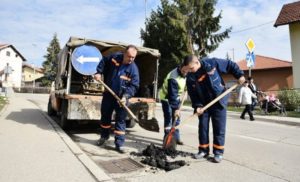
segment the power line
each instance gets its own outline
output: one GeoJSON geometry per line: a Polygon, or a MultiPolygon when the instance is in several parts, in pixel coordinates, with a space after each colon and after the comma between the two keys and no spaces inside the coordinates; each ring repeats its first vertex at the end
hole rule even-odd
{"type": "Polygon", "coordinates": [[[274,21],[275,20],[271,21],[261,24],[250,27],[236,31],[230,33],[232,34],[233,33],[238,33],[246,31],[260,27],[274,22],[274,21]]]}

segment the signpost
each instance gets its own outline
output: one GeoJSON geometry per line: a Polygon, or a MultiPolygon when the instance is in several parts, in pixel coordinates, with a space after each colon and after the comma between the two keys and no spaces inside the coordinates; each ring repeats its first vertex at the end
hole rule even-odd
{"type": "Polygon", "coordinates": [[[76,48],[75,49],[72,54],[72,59],[71,59],[73,67],[75,68],[75,70],[82,74],[87,75],[95,74],[96,72],[97,65],[98,65],[102,58],[102,55],[99,50],[95,46],[87,45],[83,45],[76,48]]]}
{"type": "Polygon", "coordinates": [[[248,50],[248,54],[247,52],[246,57],[247,66],[249,69],[249,77],[251,77],[251,67],[252,69],[255,65],[255,53],[254,55],[255,44],[254,42],[250,37],[246,43],[246,46],[248,50]]]}

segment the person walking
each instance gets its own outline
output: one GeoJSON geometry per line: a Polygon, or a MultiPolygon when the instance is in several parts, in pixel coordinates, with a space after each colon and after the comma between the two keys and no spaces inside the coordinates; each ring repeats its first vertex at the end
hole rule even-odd
{"type": "Polygon", "coordinates": [[[221,94],[226,90],[224,82],[221,76],[224,73],[230,73],[238,80],[241,85],[245,80],[244,73],[239,68],[237,64],[229,60],[214,58],[205,58],[200,60],[194,55],[190,55],[185,58],[184,66],[188,66],[187,85],[187,89],[192,102],[192,106],[198,115],[199,122],[198,129],[198,135],[199,141],[198,152],[193,157],[197,159],[207,158],[209,155],[209,120],[212,119],[213,135],[213,162],[218,163],[222,161],[223,157],[225,141],[226,116],[228,95],[224,97],[204,112],[203,107],[221,94]]]}
{"type": "Polygon", "coordinates": [[[251,109],[253,112],[255,108],[255,107],[257,104],[258,103],[257,98],[257,93],[258,93],[256,85],[254,83],[254,79],[252,77],[248,77],[248,86],[252,92],[256,97],[254,99],[252,96],[251,109]]]}
{"type": "MultiPolygon", "coordinates": [[[[175,126],[178,126],[180,123],[180,107],[181,99],[185,99],[181,97],[185,91],[186,81],[187,69],[182,65],[184,64],[181,64],[178,66],[170,72],[168,73],[159,92],[159,97],[161,101],[163,111],[164,115],[164,138],[167,136],[170,131],[172,127],[172,122],[176,122],[175,126]]],[[[175,132],[176,140],[177,144],[182,145],[183,145],[183,143],[180,138],[180,136],[179,129],[176,129],[175,132]]]]}
{"type": "MultiPolygon", "coordinates": [[[[129,98],[133,97],[138,90],[140,81],[138,68],[134,62],[137,54],[138,49],[133,45],[126,46],[125,53],[119,52],[115,53],[107,57],[103,57],[97,67],[97,72],[94,76],[94,80],[100,80],[104,75],[104,83],[113,90],[123,103],[127,104],[129,98]]],[[[100,138],[97,143],[101,147],[109,138],[111,127],[111,120],[113,111],[117,112],[116,113],[115,122],[115,128],[114,132],[115,136],[115,146],[117,151],[121,153],[125,153],[124,147],[125,137],[126,122],[125,120],[127,115],[126,111],[118,102],[113,96],[112,94],[107,91],[104,91],[103,96],[101,107],[101,115],[100,128],[101,126],[100,138]]]]}
{"type": "Polygon", "coordinates": [[[253,97],[255,99],[257,98],[255,94],[253,93],[249,87],[249,84],[246,80],[243,85],[243,87],[241,87],[239,94],[239,103],[242,103],[240,104],[245,105],[245,107],[240,117],[241,119],[245,119],[245,116],[246,112],[248,113],[251,121],[253,121],[255,120],[252,112],[252,101],[253,97]]]}

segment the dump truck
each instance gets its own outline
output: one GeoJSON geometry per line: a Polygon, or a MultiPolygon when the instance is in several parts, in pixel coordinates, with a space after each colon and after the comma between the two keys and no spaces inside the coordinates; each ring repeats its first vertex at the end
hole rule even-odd
{"type": "MultiPolygon", "coordinates": [[[[124,51],[128,44],[122,43],[97,40],[75,37],[71,37],[58,55],[57,62],[57,74],[55,80],[52,84],[48,104],[48,115],[58,115],[58,124],[64,129],[68,128],[72,122],[80,122],[99,121],[101,117],[101,107],[102,95],[105,89],[100,83],[93,79],[93,75],[86,75],[79,72],[74,68],[75,64],[72,62],[76,49],[77,48],[84,45],[91,46],[99,50],[102,56],[106,56],[119,51],[124,51]]],[[[160,54],[158,50],[144,47],[137,47],[138,51],[135,62],[139,70],[140,78],[140,86],[138,91],[135,96],[129,99],[129,107],[141,123],[150,123],[155,120],[155,108],[156,104],[158,68],[160,54]]],[[[127,117],[126,122],[126,126],[130,128],[134,127],[136,123],[134,119],[127,117]]],[[[91,69],[91,67],[96,70],[97,61],[93,66],[87,66],[91,69]]]]}

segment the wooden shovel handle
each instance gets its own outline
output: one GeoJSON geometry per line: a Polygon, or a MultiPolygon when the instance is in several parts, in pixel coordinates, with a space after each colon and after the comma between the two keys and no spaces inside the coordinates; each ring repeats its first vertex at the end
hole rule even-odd
{"type": "Polygon", "coordinates": [[[115,97],[120,104],[128,113],[132,118],[138,122],[138,119],[126,105],[122,102],[121,103],[121,99],[116,95],[114,91],[109,88],[102,80],[96,80],[101,83],[105,88],[106,89],[114,96],[112,97],[115,97]]]}
{"type": "MultiPolygon", "coordinates": [[[[209,103],[205,106],[202,108],[204,112],[206,110],[221,99],[228,94],[238,86],[240,84],[236,84],[234,85],[228,89],[224,92],[209,103]]],[[[199,114],[195,113],[189,117],[185,120],[184,119],[183,124],[184,122],[189,120],[196,116],[199,116],[197,115],[199,114]]]]}

